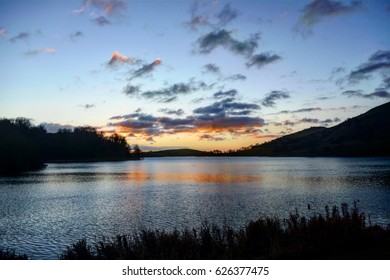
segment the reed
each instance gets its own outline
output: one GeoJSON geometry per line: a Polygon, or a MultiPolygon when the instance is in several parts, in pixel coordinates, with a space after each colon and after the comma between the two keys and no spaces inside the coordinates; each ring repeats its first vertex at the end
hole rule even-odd
{"type": "Polygon", "coordinates": [[[90,245],[85,239],[81,240],[70,246],[60,255],[60,259],[166,259],[292,259],[390,259],[390,227],[386,228],[367,222],[365,214],[359,211],[355,203],[351,210],[347,204],[342,204],[341,208],[333,207],[330,212],[329,207],[325,207],[325,215],[316,214],[309,218],[300,215],[297,211],[291,214],[287,219],[271,218],[264,218],[249,222],[246,226],[237,230],[227,226],[221,227],[204,222],[199,229],[174,230],[170,232],[144,229],[130,235],[118,235],[111,238],[104,237],[90,245]]]}

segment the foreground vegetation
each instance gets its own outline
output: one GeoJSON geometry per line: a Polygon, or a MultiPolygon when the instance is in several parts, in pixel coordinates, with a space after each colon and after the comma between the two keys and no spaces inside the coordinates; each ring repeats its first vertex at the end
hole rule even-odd
{"type": "Polygon", "coordinates": [[[171,232],[145,229],[131,235],[118,235],[112,238],[102,238],[91,245],[84,239],[70,246],[60,255],[61,259],[216,259],[390,259],[390,227],[386,228],[368,223],[364,214],[355,206],[349,211],[347,204],[342,204],[340,211],[336,206],[331,210],[326,207],[326,215],[315,215],[310,218],[305,218],[297,213],[291,214],[289,218],[284,220],[277,218],[267,218],[249,222],[243,229],[235,230],[227,226],[221,227],[204,223],[200,229],[186,229],[182,231],[175,230],[171,232]]]}

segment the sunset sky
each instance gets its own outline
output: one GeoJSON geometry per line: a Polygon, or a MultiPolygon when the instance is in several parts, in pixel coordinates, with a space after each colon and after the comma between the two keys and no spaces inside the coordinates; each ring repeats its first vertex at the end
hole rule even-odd
{"type": "Polygon", "coordinates": [[[43,123],[50,133],[58,129],[89,125],[106,132],[117,132],[126,137],[130,144],[138,144],[145,150],[154,150],[186,147],[204,150],[220,150],[235,149],[263,142],[313,126],[333,126],[390,100],[390,1],[342,1],[324,0],[302,1],[147,1],[104,0],[66,1],[0,0],[0,118],[27,117],[37,125],[43,123]]]}

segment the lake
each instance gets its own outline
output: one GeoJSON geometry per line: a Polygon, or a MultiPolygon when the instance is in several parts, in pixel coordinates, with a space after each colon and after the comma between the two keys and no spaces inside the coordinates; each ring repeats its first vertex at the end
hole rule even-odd
{"type": "Polygon", "coordinates": [[[205,158],[186,157],[182,158],[147,158],[141,161],[49,164],[45,169],[13,177],[0,177],[0,247],[9,247],[34,259],[56,259],[65,247],[84,237],[91,239],[102,236],[113,236],[120,233],[132,233],[140,228],[161,229],[169,230],[198,227],[206,220],[211,223],[236,227],[243,226],[248,220],[269,216],[286,217],[297,209],[301,215],[325,214],[324,205],[334,206],[345,202],[352,206],[354,201],[358,201],[358,207],[370,217],[372,222],[386,225],[390,223],[390,158],[273,158],[243,157],[239,158],[217,157],[205,158]]]}

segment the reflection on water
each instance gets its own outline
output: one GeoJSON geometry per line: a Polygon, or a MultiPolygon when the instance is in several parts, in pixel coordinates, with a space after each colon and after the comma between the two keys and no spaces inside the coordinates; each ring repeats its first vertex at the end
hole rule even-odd
{"type": "Polygon", "coordinates": [[[264,216],[274,216],[285,217],[296,208],[303,214],[324,213],[324,205],[340,205],[343,201],[351,204],[356,200],[363,211],[371,215],[372,221],[385,225],[390,223],[390,159],[371,158],[366,159],[318,158],[158,158],[139,161],[98,163],[49,164],[45,170],[31,172],[19,177],[0,177],[0,246],[13,248],[36,259],[55,258],[68,245],[83,237],[92,239],[103,235],[110,236],[120,233],[130,233],[141,227],[154,228],[170,230],[174,228],[197,227],[206,219],[212,223],[227,224],[236,227],[242,226],[249,220],[264,216]],[[307,210],[307,204],[311,204],[311,210],[307,210]]]}

